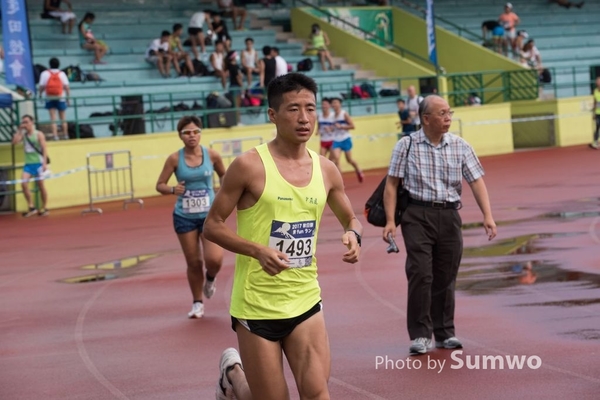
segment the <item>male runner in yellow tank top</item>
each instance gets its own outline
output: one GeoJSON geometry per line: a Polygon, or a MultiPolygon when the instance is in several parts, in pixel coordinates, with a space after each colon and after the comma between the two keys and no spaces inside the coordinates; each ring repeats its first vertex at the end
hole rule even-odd
{"type": "Polygon", "coordinates": [[[281,361],[284,352],[295,378],[301,399],[329,399],[330,351],[321,304],[315,253],[320,219],[326,202],[339,220],[344,230],[340,241],[348,248],[342,257],[343,262],[354,263],[358,261],[362,228],[345,193],[341,174],[334,164],[306,147],[316,124],[316,83],[304,74],[291,73],[276,78],[268,86],[269,120],[277,126],[275,139],[243,154],[232,162],[206,219],[205,232],[207,239],[237,254],[231,304],[232,328],[237,332],[240,354],[232,347],[224,351],[220,363],[220,378],[216,388],[216,399],[228,399],[234,394],[238,400],[284,400],[290,398],[281,361]],[[227,227],[225,221],[237,207],[237,234],[227,227]]]}

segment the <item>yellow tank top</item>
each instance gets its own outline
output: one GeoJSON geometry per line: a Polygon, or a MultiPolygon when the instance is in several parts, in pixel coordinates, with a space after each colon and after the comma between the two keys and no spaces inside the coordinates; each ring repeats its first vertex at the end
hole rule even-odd
{"type": "Polygon", "coordinates": [[[594,89],[594,96],[596,103],[595,115],[600,115],[600,90],[596,89],[594,89]]]}
{"type": "Polygon", "coordinates": [[[232,316],[241,319],[267,320],[292,318],[303,314],[321,300],[321,293],[317,278],[316,247],[318,228],[327,198],[318,154],[308,149],[313,162],[313,171],[310,183],[304,187],[294,187],[281,176],[266,144],[255,147],[265,168],[265,185],[264,190],[257,202],[250,208],[237,211],[237,234],[245,239],[277,249],[288,255],[291,267],[274,276],[267,274],[256,259],[242,255],[237,255],[232,293],[230,312],[232,316]]]}

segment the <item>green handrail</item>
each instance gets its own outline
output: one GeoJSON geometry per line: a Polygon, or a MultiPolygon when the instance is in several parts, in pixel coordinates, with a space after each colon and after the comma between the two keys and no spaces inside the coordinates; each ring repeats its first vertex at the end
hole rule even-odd
{"type": "Polygon", "coordinates": [[[435,65],[430,60],[419,55],[392,42],[380,38],[374,34],[366,31],[359,27],[345,20],[331,14],[325,10],[315,5],[304,0],[292,0],[292,6],[295,7],[297,2],[316,10],[327,16],[328,22],[329,22],[333,19],[353,29],[361,32],[366,37],[376,39],[379,43],[384,43],[387,48],[391,48],[399,52],[402,57],[406,57],[407,54],[425,64],[431,69],[440,74],[444,71],[441,67],[435,65]]]}

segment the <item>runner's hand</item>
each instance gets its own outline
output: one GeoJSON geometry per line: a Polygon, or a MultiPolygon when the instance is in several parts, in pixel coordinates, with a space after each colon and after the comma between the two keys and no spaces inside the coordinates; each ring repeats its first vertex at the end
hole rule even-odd
{"type": "Polygon", "coordinates": [[[354,263],[358,262],[359,258],[360,251],[360,247],[358,244],[356,235],[352,231],[348,231],[343,234],[342,239],[342,243],[348,248],[348,252],[344,253],[343,258],[343,262],[354,263]]]}
{"type": "Polygon", "coordinates": [[[174,190],[174,194],[180,196],[181,194],[182,196],[185,191],[185,181],[181,181],[176,185],[174,190]]]}
{"type": "Polygon", "coordinates": [[[287,255],[281,252],[271,248],[265,247],[264,251],[256,258],[265,272],[272,276],[279,274],[280,272],[289,268],[287,264],[289,260],[287,255]]]}

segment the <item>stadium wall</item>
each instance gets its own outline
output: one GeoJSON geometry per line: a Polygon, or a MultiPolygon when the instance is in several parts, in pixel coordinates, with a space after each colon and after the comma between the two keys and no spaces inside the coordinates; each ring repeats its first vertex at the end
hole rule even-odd
{"type": "MultiPolygon", "coordinates": [[[[167,156],[181,147],[181,141],[175,132],[168,133],[54,142],[48,142],[52,173],[78,171],[58,178],[47,180],[46,184],[49,191],[49,208],[53,209],[74,206],[84,206],[89,202],[87,173],[82,169],[86,164],[87,153],[127,150],[131,151],[133,171],[133,180],[136,197],[145,197],[156,196],[155,184],[167,156]]],[[[510,123],[510,104],[456,108],[456,119],[451,128],[452,132],[459,133],[472,145],[480,156],[512,152],[512,135],[510,123]],[[500,124],[477,125],[478,121],[491,120],[508,121],[500,124]]],[[[354,118],[356,128],[353,132],[353,156],[364,170],[383,168],[389,164],[392,150],[397,140],[397,114],[386,114],[358,117],[354,118]]],[[[208,146],[212,143],[215,149],[225,155],[222,142],[230,142],[245,138],[259,138],[264,142],[271,140],[275,135],[274,125],[265,124],[227,129],[205,129],[202,135],[202,144],[208,146]]],[[[241,152],[259,143],[259,139],[241,141],[241,152]]],[[[318,152],[319,146],[319,136],[313,136],[308,147],[318,152]]],[[[22,211],[27,208],[20,194],[17,198],[17,210],[22,211]]],[[[1,145],[0,154],[9,154],[10,145],[1,145]]],[[[352,167],[342,160],[341,165],[345,172],[351,171],[352,167]]],[[[16,149],[16,154],[21,156],[23,152],[21,144],[16,149]]],[[[227,166],[232,158],[224,157],[227,166]]],[[[174,176],[170,183],[175,184],[174,176]]],[[[20,170],[16,173],[20,178],[20,170]]]]}

